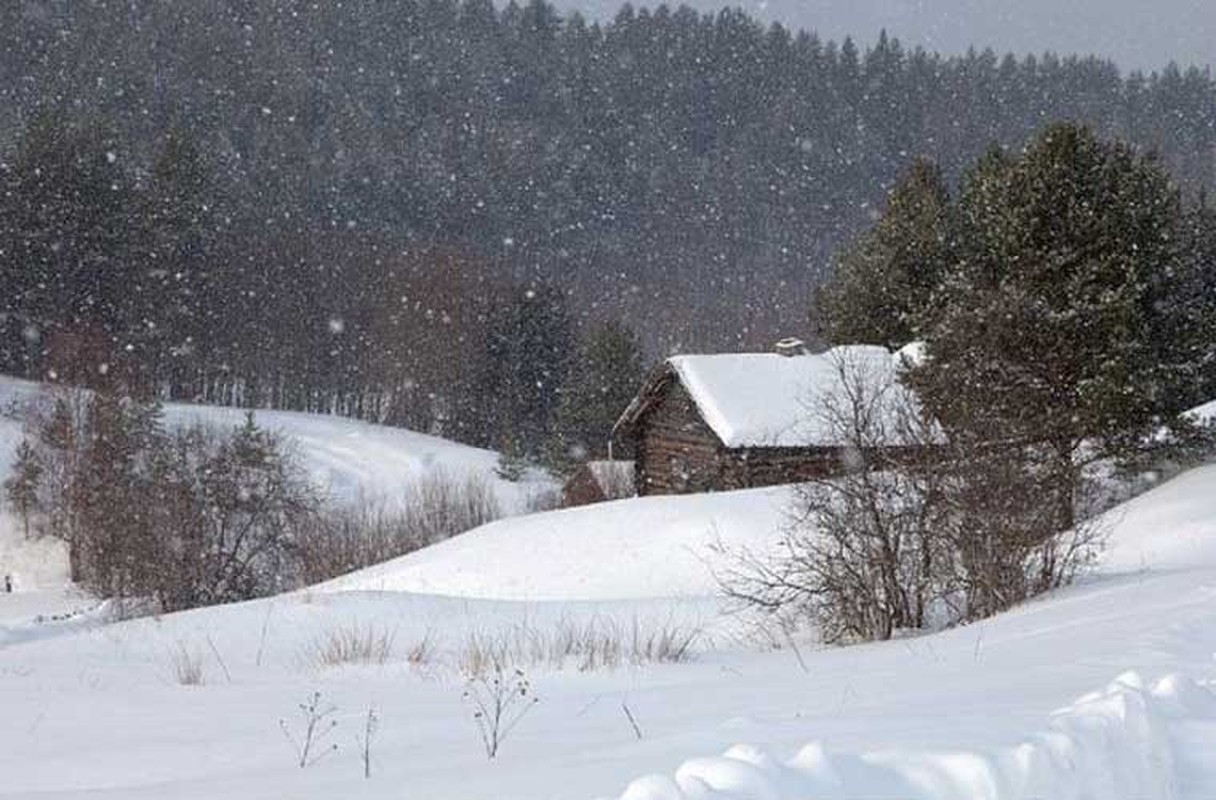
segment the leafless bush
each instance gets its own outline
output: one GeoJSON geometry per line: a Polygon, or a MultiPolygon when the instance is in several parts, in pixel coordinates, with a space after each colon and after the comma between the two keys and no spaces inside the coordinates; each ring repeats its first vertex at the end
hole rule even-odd
{"type": "Polygon", "coordinates": [[[956,443],[943,456],[941,467],[949,476],[944,501],[947,506],[942,532],[954,558],[956,596],[962,596],[954,616],[967,620],[981,619],[1009,608],[1026,599],[1068,583],[1099,552],[1104,534],[1099,518],[1079,521],[1066,531],[1056,529],[1060,513],[1042,498],[1052,496],[1057,473],[1043,469],[1037,453],[1028,448],[986,445],[967,446],[956,443]]]}
{"type": "Polygon", "coordinates": [[[901,629],[923,628],[935,621],[951,622],[985,617],[1069,580],[1092,552],[1097,532],[1085,523],[1063,533],[1053,527],[1059,510],[1041,502],[1045,483],[1058,477],[1035,452],[1000,444],[947,441],[942,432],[921,414],[912,397],[898,387],[893,376],[868,373],[860,363],[840,362],[836,391],[823,395],[812,412],[819,424],[843,445],[846,456],[839,474],[797,487],[785,533],[777,552],[736,551],[718,577],[723,591],[746,607],[787,618],[791,612],[810,619],[826,643],[889,638],[901,629]]]}
{"type": "Polygon", "coordinates": [[[435,471],[408,487],[399,505],[391,505],[383,500],[365,500],[351,505],[325,511],[313,517],[300,539],[299,561],[305,583],[315,583],[401,556],[472,529],[500,517],[501,512],[491,486],[485,478],[472,475],[457,479],[442,471],[435,471]]]}
{"type": "Polygon", "coordinates": [[[428,545],[452,537],[502,517],[502,513],[491,484],[483,475],[470,474],[458,479],[441,470],[435,470],[408,488],[403,503],[406,525],[416,539],[428,545]]]}
{"type": "Polygon", "coordinates": [[[839,475],[798,486],[779,553],[739,552],[718,578],[726,594],[747,606],[782,615],[794,609],[812,619],[825,642],[890,638],[897,629],[922,627],[927,609],[940,590],[944,565],[938,528],[940,487],[936,472],[920,467],[935,445],[936,431],[889,375],[872,374],[863,362],[840,361],[837,365],[837,391],[824,393],[809,413],[831,439],[842,444],[847,457],[839,475]]]}
{"type": "Polygon", "coordinates": [[[280,727],[285,737],[295,750],[298,767],[304,768],[312,765],[326,756],[337,751],[338,747],[336,743],[325,744],[337,726],[337,720],[333,718],[337,711],[336,706],[322,703],[320,692],[313,692],[308,700],[298,705],[301,726],[302,730],[295,734],[285,719],[280,719],[280,727]]]}
{"type": "Polygon", "coordinates": [[[32,419],[31,442],[41,469],[38,493],[39,529],[68,543],[72,579],[92,592],[126,606],[152,597],[161,610],[171,611],[262,596],[286,588],[293,580],[290,558],[299,524],[315,510],[315,497],[286,442],[247,419],[245,424],[225,434],[202,428],[168,431],[161,423],[159,407],[123,397],[79,390],[55,394],[32,419]]]}
{"type": "Polygon", "coordinates": [[[301,534],[298,557],[303,583],[310,585],[409,553],[424,546],[405,526],[401,515],[388,509],[383,501],[370,501],[344,507],[327,509],[311,518],[301,534]]]}
{"type": "Polygon", "coordinates": [[[313,642],[310,652],[311,660],[318,665],[329,667],[347,664],[382,665],[391,659],[396,634],[374,625],[361,626],[353,623],[331,630],[313,642]]]}
{"type": "Polygon", "coordinates": [[[467,680],[464,698],[473,708],[473,719],[480,735],[487,757],[492,760],[497,756],[502,744],[539,700],[532,692],[530,684],[523,670],[507,668],[501,663],[495,663],[490,670],[467,680]]]}

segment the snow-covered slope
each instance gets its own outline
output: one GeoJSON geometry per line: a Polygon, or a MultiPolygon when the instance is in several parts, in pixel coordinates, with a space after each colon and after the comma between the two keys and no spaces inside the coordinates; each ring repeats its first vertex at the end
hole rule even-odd
{"type": "MultiPolygon", "coordinates": [[[[627,800],[771,800],[897,796],[925,800],[1079,800],[1083,798],[1210,800],[1216,792],[1216,525],[1216,465],[1190,471],[1109,513],[1110,542],[1098,572],[1075,586],[979,624],[899,641],[825,651],[759,635],[737,617],[723,616],[713,586],[711,542],[762,547],[780,534],[786,489],[629,501],[500,522],[417,554],[305,591],[266,600],[105,626],[89,613],[37,620],[35,614],[71,612],[76,598],[48,593],[0,596],[0,798],[112,799],[231,798],[494,800],[617,797],[627,800]],[[502,646],[512,653],[540,700],[511,732],[494,761],[486,759],[461,673],[476,653],[502,646]],[[692,661],[581,671],[578,659],[552,660],[543,649],[580,630],[630,645],[663,628],[698,632],[692,661]],[[283,729],[300,734],[299,706],[317,693],[337,724],[321,747],[338,749],[304,770],[283,729]],[[315,654],[332,636],[367,630],[392,642],[385,664],[325,666],[315,654]],[[371,707],[381,721],[370,748],[372,775],[365,780],[358,736],[371,707]],[[202,684],[180,685],[182,658],[198,663],[202,684]]],[[[331,485],[355,488],[396,457],[376,454],[362,437],[388,442],[396,434],[305,419],[297,429],[318,436],[315,474],[338,473],[331,485]]]]}
{"type": "MultiPolygon", "coordinates": [[[[770,651],[738,637],[739,621],[716,616],[715,598],[573,602],[509,602],[397,592],[318,591],[94,629],[0,625],[0,703],[7,723],[0,728],[0,797],[109,798],[398,798],[489,800],[614,797],[644,800],[901,796],[934,800],[1085,797],[1206,799],[1216,795],[1216,734],[1207,682],[1216,676],[1216,465],[1190,472],[1112,512],[1110,556],[1100,573],[1079,585],[986,622],[920,638],[844,649],[770,651]],[[694,662],[583,673],[575,663],[526,665],[538,702],[491,761],[485,759],[457,667],[469,636],[531,642],[553,626],[595,623],[626,632],[659,620],[703,627],[694,662]],[[337,753],[302,771],[278,725],[297,726],[297,705],[317,691],[335,707],[337,753]],[[309,655],[330,633],[356,626],[392,633],[395,654],[382,666],[323,668],[309,655]],[[382,720],[372,748],[373,778],[365,781],[355,735],[370,705],[382,720]],[[178,686],[173,667],[181,651],[197,655],[206,678],[201,686],[178,686]],[[428,637],[435,655],[413,666],[406,653],[428,637]]],[[[643,537],[648,529],[666,548],[643,565],[651,586],[688,580],[688,562],[674,558],[680,529],[694,550],[704,541],[689,509],[665,529],[657,512],[605,509],[643,537]]],[[[532,596],[569,590],[565,569],[591,574],[606,550],[557,538],[527,554],[532,596]]],[[[514,524],[488,550],[508,555],[513,540],[581,515],[556,514],[541,526],[514,524]]],[[[766,492],[700,499],[716,508],[757,508],[766,492]]],[[[626,569],[608,563],[622,594],[638,588],[626,569]]],[[[755,513],[756,537],[762,539],[775,512],[755,513]]],[[[430,554],[436,574],[461,562],[430,554]]]]}
{"type": "Polygon", "coordinates": [[[721,543],[732,553],[743,547],[761,550],[771,547],[781,534],[790,497],[787,487],[704,495],[637,498],[497,521],[410,555],[337,579],[319,588],[326,591],[361,590],[414,592],[467,597],[532,601],[593,600],[714,595],[717,587],[714,567],[723,563],[715,548],[721,543]]]}
{"type": "MultiPolygon", "coordinates": [[[[529,494],[546,488],[540,476],[532,475],[522,483],[512,483],[496,478],[497,453],[471,447],[433,436],[331,416],[264,410],[256,412],[257,424],[291,438],[314,481],[342,499],[383,498],[390,500],[400,495],[405,486],[430,472],[441,471],[456,478],[474,474],[489,481],[507,511],[519,511],[529,494]]],[[[203,424],[225,428],[239,426],[247,413],[240,409],[171,403],[164,406],[165,422],[171,425],[203,424]]],[[[39,384],[0,376],[0,409],[18,409],[40,394],[39,384]]],[[[22,423],[12,416],[0,417],[0,459],[5,467],[22,435],[22,423]]]]}
{"type": "MultiPolygon", "coordinates": [[[[547,478],[532,473],[519,483],[506,482],[495,475],[498,454],[428,435],[336,417],[277,411],[257,411],[257,424],[283,434],[293,445],[314,482],[340,501],[351,502],[366,500],[391,502],[402,497],[407,485],[439,472],[458,481],[470,476],[487,481],[505,514],[523,512],[531,495],[553,488],[547,478]]],[[[59,594],[66,580],[66,561],[63,548],[52,542],[26,542],[0,504],[0,576],[11,575],[21,591],[41,590],[59,594]]],[[[0,475],[6,475],[15,449],[24,434],[21,418],[26,406],[38,397],[42,389],[38,384],[0,376],[0,454],[0,475]]],[[[167,425],[205,424],[225,429],[242,424],[244,410],[168,403],[164,410],[167,425]]],[[[77,602],[67,598],[55,606],[77,602]]]]}

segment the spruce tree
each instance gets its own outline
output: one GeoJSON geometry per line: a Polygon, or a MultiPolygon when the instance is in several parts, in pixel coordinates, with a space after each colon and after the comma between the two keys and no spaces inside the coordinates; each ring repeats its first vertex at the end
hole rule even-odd
{"type": "MultiPolygon", "coordinates": [[[[642,354],[637,337],[630,328],[619,322],[612,321],[592,329],[586,335],[562,392],[553,433],[547,448],[548,466],[559,474],[585,460],[607,457],[609,440],[615,423],[636,394],[643,378],[642,354]]],[[[617,449],[613,453],[614,457],[628,457],[630,453],[617,449]]]]}
{"type": "Polygon", "coordinates": [[[31,534],[31,519],[38,510],[38,490],[44,469],[36,451],[28,440],[23,439],[17,448],[11,474],[4,484],[7,500],[20,519],[22,524],[24,537],[28,539],[31,534]]]}
{"type": "Polygon", "coordinates": [[[1176,245],[1180,208],[1178,195],[1158,165],[1122,144],[1102,141],[1086,128],[1063,123],[1046,129],[1023,153],[1013,156],[994,150],[965,179],[959,204],[960,230],[958,258],[920,321],[928,346],[928,361],[910,377],[933,414],[956,435],[1010,448],[1011,453],[1033,453],[1049,476],[1057,530],[1071,527],[1083,463],[1096,457],[1131,455],[1173,408],[1185,354],[1154,340],[1154,331],[1171,290],[1170,276],[1178,260],[1176,245]]]}
{"type": "Polygon", "coordinates": [[[484,375],[480,390],[487,403],[483,413],[489,444],[511,441],[510,449],[524,459],[534,460],[540,456],[558,406],[560,388],[565,382],[573,347],[573,327],[561,292],[549,286],[520,288],[511,299],[492,313],[484,353],[484,375]]]}
{"type": "Polygon", "coordinates": [[[831,281],[820,291],[817,312],[826,339],[833,342],[881,344],[895,349],[914,339],[913,320],[922,311],[951,262],[951,200],[940,170],[934,163],[923,159],[916,161],[890,192],[884,212],[874,226],[843,251],[831,281]]]}

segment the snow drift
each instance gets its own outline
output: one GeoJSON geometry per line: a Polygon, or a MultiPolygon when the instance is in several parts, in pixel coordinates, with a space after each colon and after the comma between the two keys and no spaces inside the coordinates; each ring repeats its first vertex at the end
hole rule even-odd
{"type": "Polygon", "coordinates": [[[1183,676],[1169,675],[1148,690],[1138,674],[1126,673],[1099,692],[1084,697],[1054,714],[1047,729],[1012,747],[991,751],[939,753],[892,752],[853,756],[828,754],[820,743],[809,743],[792,759],[783,764],[757,748],[741,745],[730,748],[723,756],[688,760],[672,776],[650,775],[632,782],[619,800],[784,800],[901,797],[941,800],[1082,800],[1099,797],[1108,800],[1174,800],[1184,779],[1194,783],[1194,770],[1179,774],[1177,763],[1186,749],[1193,756],[1194,746],[1176,751],[1174,730],[1189,726],[1203,726],[1205,747],[1216,747],[1216,694],[1183,676]]]}
{"type": "Polygon", "coordinates": [[[637,498],[497,521],[404,557],[331,581],[317,588],[326,591],[400,591],[501,600],[558,601],[717,595],[715,567],[725,557],[715,549],[721,543],[730,553],[741,547],[763,550],[773,545],[781,534],[791,493],[788,486],[717,494],[637,498]]]}

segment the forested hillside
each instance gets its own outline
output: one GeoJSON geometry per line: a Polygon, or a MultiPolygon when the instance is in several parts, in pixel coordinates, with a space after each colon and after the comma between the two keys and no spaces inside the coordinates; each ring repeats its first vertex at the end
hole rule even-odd
{"type": "Polygon", "coordinates": [[[917,155],[936,159],[951,179],[994,142],[1016,146],[1049,121],[1067,117],[1157,151],[1192,199],[1216,179],[1216,91],[1210,74],[1194,71],[1122,76],[1111,63],[1080,57],[1002,58],[987,51],[953,59],[905,49],[884,36],[872,50],[760,25],[739,11],[704,17],[686,9],[624,10],[604,27],[560,16],[543,1],[496,10],[488,0],[99,2],[20,0],[0,5],[0,297],[4,318],[0,371],[90,381],[121,379],[178,398],[327,410],[393,420],[484,444],[498,444],[503,399],[521,385],[539,396],[521,400],[551,410],[581,328],[602,320],[624,318],[650,351],[740,349],[811,329],[810,298],[841,243],[876,217],[888,188],[917,155]]]}

